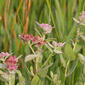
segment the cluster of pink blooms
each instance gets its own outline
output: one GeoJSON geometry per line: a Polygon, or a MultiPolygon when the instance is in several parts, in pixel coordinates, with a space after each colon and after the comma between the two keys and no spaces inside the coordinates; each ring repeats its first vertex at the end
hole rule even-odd
{"type": "Polygon", "coordinates": [[[7,69],[11,71],[13,71],[17,69],[18,68],[17,64],[18,60],[16,57],[17,56],[11,56],[5,61],[7,69]]]}
{"type": "Polygon", "coordinates": [[[3,53],[5,52],[1,52],[0,55],[0,59],[3,57],[11,55],[7,52],[5,53],[3,53]]]}
{"type": "Polygon", "coordinates": [[[39,46],[43,45],[47,42],[41,38],[42,37],[37,36],[36,35],[32,41],[34,43],[38,45],[39,46]]]}
{"type": "Polygon", "coordinates": [[[65,43],[60,42],[58,43],[55,41],[53,41],[52,44],[54,47],[62,47],[65,43]]]}
{"type": "Polygon", "coordinates": [[[85,11],[82,11],[81,16],[79,16],[79,20],[75,18],[72,19],[77,23],[81,25],[84,25],[85,27],[85,11]]]}
{"type": "Polygon", "coordinates": [[[18,36],[22,39],[20,40],[27,41],[33,40],[34,36],[32,34],[30,35],[26,34],[24,35],[20,35],[18,36]]]}
{"type": "Polygon", "coordinates": [[[81,14],[82,15],[78,18],[81,20],[85,19],[85,12],[84,10],[81,14]]]}
{"type": "Polygon", "coordinates": [[[0,55],[0,59],[3,59],[5,57],[9,57],[5,60],[6,68],[7,69],[11,71],[13,71],[17,69],[18,68],[17,64],[18,60],[16,57],[17,56],[10,56],[12,55],[7,52],[1,52],[0,55]]]}
{"type": "Polygon", "coordinates": [[[30,35],[26,34],[27,35],[20,35],[21,40],[29,42],[30,41],[32,41],[33,44],[37,44],[39,46],[43,45],[47,42],[41,38],[42,37],[30,35]]]}
{"type": "Polygon", "coordinates": [[[51,25],[42,23],[43,24],[38,24],[40,23],[36,22],[38,26],[40,26],[42,30],[46,33],[51,33],[52,32],[52,28],[53,28],[51,25]]]}

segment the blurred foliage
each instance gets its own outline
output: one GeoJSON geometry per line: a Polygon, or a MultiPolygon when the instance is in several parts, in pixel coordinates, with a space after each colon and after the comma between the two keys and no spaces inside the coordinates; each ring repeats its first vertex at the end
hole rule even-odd
{"type": "MultiPolygon", "coordinates": [[[[85,57],[85,40],[82,40],[79,36],[76,42],[77,30],[78,32],[78,30],[83,33],[84,37],[85,35],[85,26],[81,26],[77,24],[73,21],[72,17],[74,17],[78,18],[81,12],[85,10],[85,0],[0,0],[0,17],[3,19],[0,19],[0,52],[4,51],[5,52],[7,51],[16,55],[17,56],[21,54],[22,55],[23,55],[21,60],[19,61],[20,63],[20,69],[22,73],[23,74],[18,76],[22,76],[23,75],[25,77],[26,85],[30,84],[31,85],[57,85],[56,83],[56,82],[59,83],[58,85],[85,85],[85,61],[84,61],[83,65],[78,57],[78,53],[82,53],[85,57]],[[57,42],[65,42],[66,44],[63,50],[63,55],[53,55],[49,60],[48,64],[53,63],[53,65],[48,69],[43,72],[39,73],[39,75],[36,75],[32,78],[28,71],[29,68],[30,70],[30,65],[33,65],[33,63],[26,63],[26,65],[23,64],[23,59],[26,55],[30,53],[30,51],[28,47],[20,41],[19,36],[21,33],[25,34],[27,33],[37,35],[36,31],[35,33],[35,28],[38,28],[36,24],[35,25],[35,21],[37,21],[40,23],[46,23],[50,24],[54,27],[53,31],[54,32],[46,37],[51,38],[53,37],[56,38],[57,42]],[[46,76],[40,74],[44,74],[44,72],[46,76]],[[51,70],[52,72],[50,76],[50,74],[51,70]],[[53,72],[53,76],[52,78],[52,74],[53,72]],[[73,44],[74,41],[74,46],[73,44]],[[56,78],[57,80],[54,79],[56,78]]],[[[42,62],[43,62],[47,59],[49,51],[45,51],[44,56],[42,62]]],[[[0,85],[6,85],[4,82],[0,81],[0,85]]],[[[22,81],[23,77],[22,77],[20,81],[22,81]]],[[[18,85],[21,85],[19,82],[18,85]]]]}

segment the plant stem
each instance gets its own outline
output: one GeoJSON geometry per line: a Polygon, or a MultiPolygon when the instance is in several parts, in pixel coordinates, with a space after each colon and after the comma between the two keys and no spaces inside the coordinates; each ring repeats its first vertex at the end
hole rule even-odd
{"type": "Polygon", "coordinates": [[[73,71],[72,80],[72,85],[74,85],[74,73],[73,71]]]}
{"type": "Polygon", "coordinates": [[[15,85],[15,74],[10,74],[11,79],[9,81],[9,85],[15,85]]]}
{"type": "Polygon", "coordinates": [[[29,46],[33,53],[34,55],[35,53],[35,52],[31,45],[31,44],[28,43],[29,46]]]}
{"type": "Polygon", "coordinates": [[[30,48],[35,56],[36,55],[37,55],[35,62],[35,71],[36,69],[35,73],[39,72],[38,71],[38,61],[39,55],[39,51],[38,54],[35,54],[35,52],[31,45],[31,44],[28,43],[30,48]]]}
{"type": "Polygon", "coordinates": [[[35,75],[31,73],[27,67],[27,66],[28,65],[24,64],[26,68],[28,74],[31,74],[29,75],[33,76],[35,75]]]}
{"type": "Polygon", "coordinates": [[[47,64],[49,60],[52,56],[54,54],[50,54],[46,61],[44,63],[41,68],[42,68],[47,64]]]}
{"type": "Polygon", "coordinates": [[[70,60],[68,60],[66,67],[65,74],[65,78],[67,76],[67,72],[68,66],[70,62],[70,60]]]}
{"type": "Polygon", "coordinates": [[[52,63],[50,64],[44,68],[42,68],[37,72],[40,72],[44,70],[46,70],[54,64],[52,63]]]}
{"type": "Polygon", "coordinates": [[[38,72],[38,57],[36,57],[35,65],[36,73],[38,72]]]}
{"type": "MultiPolygon", "coordinates": [[[[38,54],[37,55],[35,63],[36,73],[38,72],[38,61],[39,61],[40,52],[38,51],[38,54]]],[[[39,49],[38,49],[39,50],[39,49]]]]}
{"type": "MultiPolygon", "coordinates": [[[[52,22],[54,26],[55,28],[56,26],[56,25],[53,15],[50,4],[49,0],[46,0],[47,5],[49,10],[52,21],[52,22]]],[[[56,37],[58,37],[58,33],[56,28],[55,30],[56,34],[56,37]]]]}

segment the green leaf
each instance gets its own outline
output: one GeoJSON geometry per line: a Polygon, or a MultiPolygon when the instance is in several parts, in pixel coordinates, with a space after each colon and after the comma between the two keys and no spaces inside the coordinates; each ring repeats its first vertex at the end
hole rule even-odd
{"type": "Polygon", "coordinates": [[[64,51],[65,52],[65,56],[69,58],[71,60],[75,60],[75,55],[70,44],[66,44],[64,51]]]}
{"type": "Polygon", "coordinates": [[[13,75],[10,74],[10,78],[11,78],[9,81],[9,85],[15,85],[15,74],[13,75]]]}
{"type": "Polygon", "coordinates": [[[37,75],[36,74],[32,80],[31,85],[43,85],[43,83],[37,75]]]}
{"type": "Polygon", "coordinates": [[[40,77],[45,78],[47,74],[48,70],[49,69],[41,71],[38,73],[40,77]]]}
{"type": "Polygon", "coordinates": [[[65,67],[66,66],[66,62],[62,54],[60,54],[60,60],[63,66],[65,67]]]}
{"type": "Polygon", "coordinates": [[[19,77],[19,83],[16,85],[25,85],[25,78],[24,78],[19,70],[16,71],[19,77]]]}
{"type": "Polygon", "coordinates": [[[75,63],[69,71],[66,76],[67,77],[72,74],[75,69],[76,68],[78,63],[78,58],[75,63]]]}
{"type": "Polygon", "coordinates": [[[81,50],[81,46],[78,44],[76,44],[74,52],[77,53],[81,50]]]}
{"type": "Polygon", "coordinates": [[[4,1],[0,0],[0,14],[2,10],[2,9],[4,6],[6,0],[2,0],[4,1]]]}

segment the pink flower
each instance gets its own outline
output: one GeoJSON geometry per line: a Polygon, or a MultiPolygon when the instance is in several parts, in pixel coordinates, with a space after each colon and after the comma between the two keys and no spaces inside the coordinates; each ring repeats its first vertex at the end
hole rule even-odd
{"type": "Polygon", "coordinates": [[[39,46],[43,45],[47,42],[41,38],[42,37],[37,36],[36,35],[32,41],[32,43],[37,44],[39,46]]]}
{"type": "Polygon", "coordinates": [[[5,61],[7,69],[11,71],[13,71],[17,69],[18,68],[17,64],[18,60],[16,57],[17,56],[12,56],[10,57],[5,61]]]}
{"type": "Polygon", "coordinates": [[[85,15],[85,11],[82,11],[82,15],[85,15]]]}
{"type": "Polygon", "coordinates": [[[9,69],[12,71],[13,71],[18,68],[18,66],[13,64],[14,65],[11,65],[9,69]]]}
{"type": "Polygon", "coordinates": [[[54,47],[62,47],[65,43],[60,42],[58,43],[55,41],[52,42],[52,43],[54,47]]]}
{"type": "Polygon", "coordinates": [[[53,46],[57,47],[57,43],[58,42],[54,41],[52,43],[53,46]]]}
{"type": "Polygon", "coordinates": [[[13,71],[18,68],[18,66],[14,64],[11,65],[7,64],[7,69],[11,71],[13,71]]]}
{"type": "Polygon", "coordinates": [[[0,58],[7,56],[11,55],[7,52],[5,53],[6,52],[1,52],[0,54],[0,58]]]}
{"type": "Polygon", "coordinates": [[[79,24],[85,26],[85,11],[82,11],[81,16],[80,14],[79,19],[73,18],[74,21],[79,24]]]}
{"type": "Polygon", "coordinates": [[[16,64],[18,62],[18,58],[17,60],[16,56],[12,56],[10,57],[6,60],[6,64],[11,64],[9,63],[13,64],[16,64]]]}
{"type": "Polygon", "coordinates": [[[46,41],[44,40],[39,42],[36,44],[40,47],[42,45],[46,44],[46,41]]]}
{"type": "Polygon", "coordinates": [[[61,47],[65,44],[61,42],[57,43],[58,48],[59,47],[61,47]]]}
{"type": "Polygon", "coordinates": [[[51,33],[52,32],[52,28],[53,28],[51,25],[42,23],[43,24],[39,24],[38,22],[36,22],[39,27],[40,25],[41,29],[44,29],[42,30],[46,33],[51,33]]]}
{"type": "Polygon", "coordinates": [[[31,35],[26,34],[24,35],[20,35],[18,36],[22,39],[21,40],[25,41],[29,41],[33,39],[34,37],[31,33],[31,35]]]}
{"type": "Polygon", "coordinates": [[[43,39],[38,36],[35,36],[32,41],[33,43],[37,43],[43,40],[43,39]]]}
{"type": "Polygon", "coordinates": [[[81,16],[79,16],[80,21],[81,20],[85,20],[85,12],[84,10],[81,14],[81,16]]]}
{"type": "Polygon", "coordinates": [[[43,45],[47,42],[41,38],[42,37],[30,35],[26,34],[27,35],[22,35],[18,36],[22,39],[21,40],[25,41],[29,42],[27,41],[32,41],[33,44],[37,44],[39,46],[43,45]]]}

